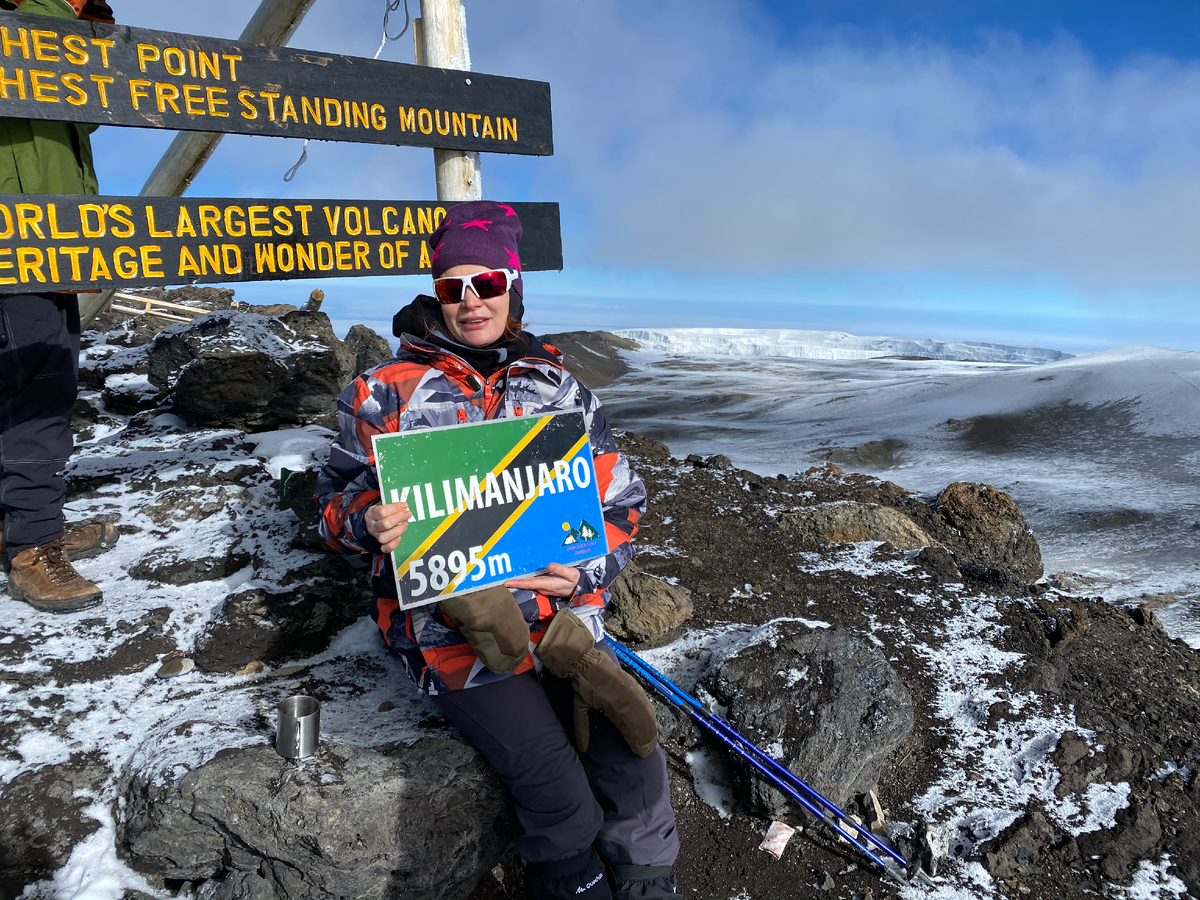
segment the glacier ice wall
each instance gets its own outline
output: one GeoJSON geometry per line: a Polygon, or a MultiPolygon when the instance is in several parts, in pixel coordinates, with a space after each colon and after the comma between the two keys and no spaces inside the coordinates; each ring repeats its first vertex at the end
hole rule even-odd
{"type": "Polygon", "coordinates": [[[1040,364],[1072,358],[1072,354],[1055,350],[977,342],[857,336],[841,332],[771,329],[695,328],[672,328],[668,329],[628,329],[615,332],[620,336],[638,342],[644,350],[678,354],[805,358],[814,359],[846,360],[904,356],[941,360],[1033,364],[1040,364]]]}

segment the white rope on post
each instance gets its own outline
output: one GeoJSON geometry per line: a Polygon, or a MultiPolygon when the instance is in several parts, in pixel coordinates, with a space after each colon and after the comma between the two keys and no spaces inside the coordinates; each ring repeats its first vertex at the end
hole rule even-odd
{"type": "MultiPolygon", "coordinates": [[[[399,40],[408,30],[412,20],[408,8],[408,0],[384,0],[385,5],[381,41],[372,59],[379,59],[388,42],[399,40]],[[398,10],[402,1],[404,6],[406,21],[402,31],[393,37],[388,34],[388,28],[390,13],[398,10]]],[[[284,182],[292,182],[298,170],[308,159],[307,150],[310,140],[305,138],[300,157],[294,165],[285,172],[283,178],[284,182]]]]}

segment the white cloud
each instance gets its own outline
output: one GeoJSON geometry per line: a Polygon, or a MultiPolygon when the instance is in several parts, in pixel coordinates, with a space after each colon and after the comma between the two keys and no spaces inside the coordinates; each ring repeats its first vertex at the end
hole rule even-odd
{"type": "MultiPolygon", "coordinates": [[[[929,44],[867,49],[814,39],[790,51],[748,28],[726,3],[672,0],[646,5],[544,0],[527,33],[490,56],[506,70],[549,79],[554,87],[559,179],[592,210],[589,260],[634,264],[719,262],[730,266],[932,270],[981,270],[1053,274],[1092,284],[1196,282],[1200,272],[1200,65],[1157,58],[1134,59],[1104,70],[1067,37],[1047,46],[1029,47],[1010,35],[994,35],[971,53],[929,44]]],[[[471,11],[485,31],[505,27],[498,3],[471,11]]]]}
{"type": "MultiPolygon", "coordinates": [[[[559,200],[563,204],[567,260],[602,265],[676,267],[709,262],[730,270],[768,269],[975,272],[1058,277],[1091,287],[1196,284],[1200,274],[1200,63],[1138,57],[1104,69],[1068,37],[1033,47],[1006,33],[991,35],[970,52],[922,42],[869,48],[818,34],[786,48],[726,0],[524,0],[468,0],[469,31],[475,69],[550,81],[554,100],[556,155],[552,159],[486,157],[484,189],[495,197],[559,200]]],[[[321,196],[421,196],[433,192],[428,151],[316,144],[298,180],[285,188],[278,176],[298,155],[299,142],[228,138],[200,184],[246,193],[321,196]]],[[[382,3],[335,4],[318,0],[293,44],[369,56],[378,45],[382,3]]],[[[247,5],[229,0],[202,7],[123,0],[117,13],[128,23],[230,35],[240,31],[247,5]]],[[[408,36],[386,50],[387,58],[411,60],[408,36]]]]}

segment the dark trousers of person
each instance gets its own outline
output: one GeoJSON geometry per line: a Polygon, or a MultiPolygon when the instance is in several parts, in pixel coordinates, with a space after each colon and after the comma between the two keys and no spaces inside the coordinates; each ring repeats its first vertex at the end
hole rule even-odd
{"type": "Polygon", "coordinates": [[[524,833],[513,840],[517,852],[528,862],[537,864],[572,859],[598,845],[604,860],[639,867],[672,867],[679,847],[664,754],[658,747],[645,759],[633,753],[615,727],[602,714],[592,711],[589,747],[585,753],[577,753],[563,724],[570,721],[573,690],[570,684],[544,671],[541,678],[530,672],[494,683],[434,697],[441,710],[488,760],[509,786],[524,833]]]}
{"type": "Polygon", "coordinates": [[[4,535],[10,558],[23,549],[46,544],[63,536],[62,509],[67,493],[62,473],[74,444],[70,424],[76,400],[80,331],[79,307],[75,295],[52,294],[0,294],[0,510],[4,523],[4,535]]]}

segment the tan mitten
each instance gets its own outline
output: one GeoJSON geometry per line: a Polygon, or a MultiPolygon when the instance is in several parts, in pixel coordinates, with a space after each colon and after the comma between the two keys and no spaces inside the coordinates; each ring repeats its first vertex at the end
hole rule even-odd
{"type": "Polygon", "coordinates": [[[529,627],[510,591],[501,585],[446,599],[439,602],[442,611],[454,621],[476,654],[489,670],[501,674],[512,671],[527,655],[530,635],[529,627]]]}
{"type": "Polygon", "coordinates": [[[606,654],[597,648],[590,629],[568,609],[562,609],[557,613],[534,653],[548,670],[559,677],[570,681],[582,705],[577,702],[574,716],[577,745],[581,751],[587,749],[587,707],[601,710],[621,733],[633,752],[642,757],[648,756],[657,744],[658,732],[653,706],[638,683],[606,654]],[[581,730],[583,735],[583,746],[579,746],[581,730]]]}

